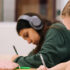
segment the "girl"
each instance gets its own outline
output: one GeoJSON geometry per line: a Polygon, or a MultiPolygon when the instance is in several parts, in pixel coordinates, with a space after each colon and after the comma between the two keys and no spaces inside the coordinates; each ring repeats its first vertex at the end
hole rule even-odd
{"type": "MultiPolygon", "coordinates": [[[[17,23],[17,27],[16,25],[17,32],[19,35],[20,36],[24,39],[28,41],[28,43],[32,43],[37,45],[37,47],[32,53],[25,57],[23,56],[15,56],[13,60],[21,66],[27,66],[35,68],[40,67],[38,66],[42,65],[42,61],[41,60],[40,55],[41,53],[45,62],[45,64],[48,68],[54,66],[59,63],[64,62],[70,59],[70,48],[69,50],[70,42],[70,32],[69,30],[70,28],[68,24],[70,23],[65,23],[55,22],[57,23],[52,25],[51,24],[51,22],[48,22],[50,21],[44,19],[40,16],[38,14],[30,13],[29,14],[25,14],[19,17],[17,23]],[[49,27],[50,25],[52,26],[50,28],[49,27]],[[47,32],[48,27],[49,29],[49,30],[47,32]]],[[[68,20],[66,21],[68,22],[68,20]]]]}

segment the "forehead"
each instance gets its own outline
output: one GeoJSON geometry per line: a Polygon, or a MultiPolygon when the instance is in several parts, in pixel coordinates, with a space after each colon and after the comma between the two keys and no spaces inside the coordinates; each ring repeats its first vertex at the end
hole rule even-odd
{"type": "Polygon", "coordinates": [[[66,16],[62,18],[63,23],[70,23],[70,16],[66,16]]]}
{"type": "Polygon", "coordinates": [[[70,22],[70,16],[69,16],[65,18],[66,20],[70,22]]]}
{"type": "Polygon", "coordinates": [[[63,19],[66,20],[70,20],[70,16],[64,16],[63,19]]]}
{"type": "Polygon", "coordinates": [[[21,35],[27,33],[29,30],[29,28],[24,28],[26,29],[21,29],[19,33],[19,35],[21,35]]]}
{"type": "Polygon", "coordinates": [[[25,32],[29,31],[29,28],[24,28],[26,29],[21,29],[20,32],[25,32]]]}

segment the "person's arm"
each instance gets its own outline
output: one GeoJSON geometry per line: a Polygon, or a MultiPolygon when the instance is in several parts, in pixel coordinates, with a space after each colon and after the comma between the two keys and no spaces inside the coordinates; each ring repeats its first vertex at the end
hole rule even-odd
{"type": "Polygon", "coordinates": [[[57,65],[51,68],[48,69],[51,70],[70,70],[70,61],[66,61],[68,62],[64,62],[57,65]]]}
{"type": "Polygon", "coordinates": [[[40,66],[41,64],[42,66],[42,62],[40,58],[40,53],[41,53],[43,57],[47,67],[51,67],[61,62],[61,60],[63,60],[66,56],[67,55],[65,51],[66,50],[64,46],[62,46],[64,42],[64,41],[60,33],[55,29],[50,29],[47,34],[45,38],[45,40],[44,44],[43,44],[41,49],[40,52],[34,55],[25,57],[21,56],[16,59],[15,58],[15,62],[19,64],[21,66],[27,66],[36,68],[40,66]],[[65,55],[64,56],[64,57],[61,56],[65,55]]]}
{"type": "Polygon", "coordinates": [[[39,70],[49,70],[49,68],[48,68],[43,65],[40,66],[36,69],[39,70]]]}
{"type": "Polygon", "coordinates": [[[70,61],[66,61],[68,62],[64,62],[57,65],[51,68],[48,68],[42,65],[38,68],[36,69],[39,70],[70,70],[70,61]]]}
{"type": "Polygon", "coordinates": [[[14,70],[18,67],[20,66],[18,64],[6,59],[7,60],[0,60],[0,70],[14,70]]]}
{"type": "Polygon", "coordinates": [[[48,69],[50,70],[66,70],[67,64],[66,62],[62,63],[61,63],[51,68],[48,69]]]}

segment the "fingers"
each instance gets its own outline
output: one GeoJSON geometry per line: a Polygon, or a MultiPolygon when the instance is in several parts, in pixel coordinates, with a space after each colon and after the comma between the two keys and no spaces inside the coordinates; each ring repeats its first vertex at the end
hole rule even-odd
{"type": "Polygon", "coordinates": [[[48,68],[42,65],[38,68],[36,69],[38,70],[48,70],[48,68]]]}
{"type": "Polygon", "coordinates": [[[4,61],[0,61],[0,70],[13,70],[20,65],[18,65],[18,64],[11,61],[5,60],[7,61],[2,60],[4,61]]]}

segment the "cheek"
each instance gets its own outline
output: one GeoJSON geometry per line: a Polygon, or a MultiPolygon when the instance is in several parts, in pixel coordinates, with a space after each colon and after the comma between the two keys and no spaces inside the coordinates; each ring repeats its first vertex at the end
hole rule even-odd
{"type": "Polygon", "coordinates": [[[35,38],[34,34],[30,34],[29,37],[29,39],[33,42],[35,42],[35,38]]]}
{"type": "Polygon", "coordinates": [[[39,39],[39,35],[35,32],[33,31],[29,33],[29,38],[33,41],[37,41],[39,39]]]}
{"type": "Polygon", "coordinates": [[[38,36],[33,34],[31,38],[32,41],[34,42],[38,42],[39,41],[39,37],[38,36]]]}
{"type": "Polygon", "coordinates": [[[36,37],[37,39],[36,34],[32,33],[30,36],[31,39],[36,39],[36,37]]]}

